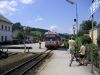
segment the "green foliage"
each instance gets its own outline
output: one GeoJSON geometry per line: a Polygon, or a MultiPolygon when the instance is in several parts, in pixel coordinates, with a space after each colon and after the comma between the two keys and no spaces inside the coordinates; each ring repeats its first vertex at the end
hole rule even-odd
{"type": "Polygon", "coordinates": [[[83,44],[81,43],[85,43],[88,44],[92,43],[92,41],[90,37],[88,36],[80,36],[74,40],[76,40],[77,47],[76,45],[77,50],[79,50],[81,45],[83,44]]]}
{"type": "Polygon", "coordinates": [[[65,33],[59,33],[60,36],[64,38],[69,39],[69,34],[65,33]]]}
{"type": "Polygon", "coordinates": [[[18,40],[24,39],[24,36],[22,32],[18,32],[16,39],[20,39],[18,40]]]}
{"type": "MultiPolygon", "coordinates": [[[[80,25],[82,30],[90,30],[92,27],[92,20],[85,20],[87,21],[83,21],[81,25],[80,25]]],[[[96,26],[96,21],[94,21],[94,26],[96,26]]]]}
{"type": "Polygon", "coordinates": [[[31,32],[31,27],[28,27],[28,25],[25,29],[26,32],[29,33],[31,32]]]}
{"type": "Polygon", "coordinates": [[[85,43],[88,44],[92,43],[92,41],[90,37],[88,36],[80,36],[79,38],[81,42],[81,43],[85,43]]]}
{"type": "Polygon", "coordinates": [[[75,39],[76,43],[76,50],[79,51],[81,44],[80,38],[79,37],[75,39]]]}
{"type": "MultiPolygon", "coordinates": [[[[92,20],[85,20],[87,21],[83,21],[81,25],[80,23],[80,31],[82,31],[84,33],[89,33],[89,31],[92,27],[92,20]]],[[[93,26],[96,26],[97,22],[95,20],[93,24],[95,25],[93,26]]]]}
{"type": "Polygon", "coordinates": [[[31,32],[33,36],[38,36],[39,37],[43,34],[41,32],[37,31],[33,31],[31,32]]]}
{"type": "Polygon", "coordinates": [[[91,63],[91,53],[93,49],[93,63],[98,69],[99,67],[99,57],[100,59],[99,54],[99,50],[98,52],[99,49],[96,45],[92,44],[87,44],[86,47],[86,54],[87,52],[86,56],[87,54],[87,58],[91,63]]]}
{"type": "MultiPolygon", "coordinates": [[[[33,28],[28,26],[25,26],[25,30],[23,30],[24,26],[22,26],[20,22],[16,22],[18,23],[13,24],[12,28],[13,32],[15,30],[21,31],[20,32],[24,32],[26,35],[27,38],[27,35],[32,35],[36,37],[40,37],[39,38],[41,37],[42,40],[43,38],[44,33],[48,31],[49,30],[37,28],[33,28]]],[[[18,39],[21,39],[22,37],[21,33],[19,33],[17,36],[18,39]]]]}
{"type": "Polygon", "coordinates": [[[22,30],[24,28],[20,25],[22,24],[18,22],[18,23],[13,24],[12,27],[13,30],[22,30]]]}
{"type": "Polygon", "coordinates": [[[77,35],[79,36],[83,36],[83,31],[80,30],[77,35]]]}
{"type": "Polygon", "coordinates": [[[42,33],[43,34],[49,30],[37,28],[31,28],[31,31],[38,31],[42,33]]]}

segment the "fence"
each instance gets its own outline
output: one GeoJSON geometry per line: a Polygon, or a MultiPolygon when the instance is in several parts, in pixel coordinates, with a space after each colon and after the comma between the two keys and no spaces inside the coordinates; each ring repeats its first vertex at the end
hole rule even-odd
{"type": "Polygon", "coordinates": [[[100,48],[92,44],[88,44],[87,46],[86,44],[87,52],[86,50],[87,56],[88,61],[91,63],[91,72],[93,73],[95,69],[99,74],[100,72],[100,48]]]}

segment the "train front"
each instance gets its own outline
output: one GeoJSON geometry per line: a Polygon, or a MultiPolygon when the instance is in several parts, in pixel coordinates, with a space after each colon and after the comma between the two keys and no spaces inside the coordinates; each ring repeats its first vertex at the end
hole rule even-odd
{"type": "Polygon", "coordinates": [[[54,49],[58,48],[59,45],[58,44],[57,38],[56,34],[52,33],[46,33],[45,36],[45,47],[48,49],[54,49]]]}

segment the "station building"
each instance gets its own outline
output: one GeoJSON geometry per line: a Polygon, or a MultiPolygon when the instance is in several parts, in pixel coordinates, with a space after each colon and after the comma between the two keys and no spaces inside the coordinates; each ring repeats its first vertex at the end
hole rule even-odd
{"type": "Polygon", "coordinates": [[[2,15],[0,13],[0,42],[12,41],[12,22],[10,21],[2,15]]]}

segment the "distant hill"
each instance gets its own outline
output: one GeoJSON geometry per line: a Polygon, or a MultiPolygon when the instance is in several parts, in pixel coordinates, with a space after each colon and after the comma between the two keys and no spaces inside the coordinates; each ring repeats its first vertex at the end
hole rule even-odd
{"type": "Polygon", "coordinates": [[[44,29],[36,28],[32,28],[31,31],[38,31],[44,34],[46,32],[48,32],[48,30],[44,29]]]}
{"type": "MultiPolygon", "coordinates": [[[[22,26],[20,22],[16,22],[18,23],[14,23],[12,27],[13,31],[16,30],[18,30],[22,32],[25,31],[25,32],[28,36],[29,34],[32,35],[35,34],[34,35],[38,34],[42,33],[41,34],[43,37],[44,33],[50,31],[46,29],[36,28],[30,27],[28,26],[22,26]],[[25,29],[23,28],[25,27],[25,29]],[[33,34],[32,34],[32,33],[33,33],[33,34]]],[[[67,33],[59,33],[61,37],[68,38],[69,38],[70,35],[67,33]]]]}
{"type": "Polygon", "coordinates": [[[36,31],[41,32],[41,36],[42,35],[49,30],[39,28],[35,28],[27,26],[22,26],[20,22],[16,22],[18,23],[14,23],[12,27],[13,32],[15,30],[17,30],[22,32],[25,31],[27,35],[28,34],[31,34],[32,31],[36,31]]]}

